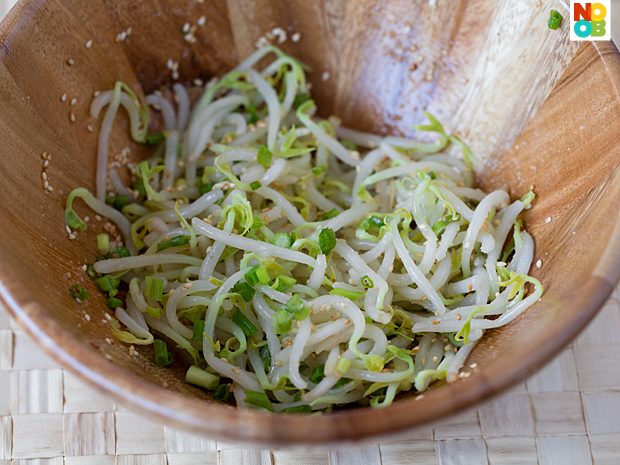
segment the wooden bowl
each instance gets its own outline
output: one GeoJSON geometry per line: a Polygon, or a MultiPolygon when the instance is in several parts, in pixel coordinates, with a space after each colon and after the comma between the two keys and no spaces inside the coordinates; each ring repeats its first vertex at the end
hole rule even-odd
{"type": "MultiPolygon", "coordinates": [[[[173,0],[149,1],[21,0],[0,26],[0,154],[0,295],[20,324],[59,362],[91,384],[132,408],[169,424],[218,439],[272,447],[292,445],[323,446],[406,436],[413,428],[469,407],[522,381],[558,353],[589,322],[607,298],[620,273],[620,180],[619,55],[612,42],[569,43],[567,23],[555,32],[545,26],[552,3],[476,1],[440,2],[401,0],[329,0],[298,2],[279,0],[173,0]],[[94,236],[103,226],[84,208],[78,213],[91,216],[87,233],[69,240],[62,213],[68,192],[79,185],[94,189],[98,122],[88,115],[94,91],[110,89],[119,78],[140,93],[173,84],[168,59],[178,63],[181,83],[222,74],[251,52],[257,39],[276,26],[287,28],[289,39],[281,46],[310,65],[314,94],[324,115],[337,114],[348,126],[380,133],[415,135],[411,125],[423,121],[422,110],[429,110],[471,145],[480,160],[479,181],[483,189],[506,185],[515,199],[534,187],[538,197],[524,219],[536,242],[536,259],[543,262],[531,272],[546,286],[543,300],[506,327],[489,332],[470,357],[478,366],[470,376],[452,385],[433,388],[418,401],[404,396],[383,410],[359,408],[318,416],[264,414],[219,404],[207,393],[184,383],[182,370],[155,367],[150,346],[131,358],[126,344],[104,342],[113,335],[104,321],[105,302],[80,267],[95,256],[94,236]],[[86,303],[76,304],[67,289],[78,281],[92,293],[86,303]],[[53,192],[43,191],[41,152],[53,154],[46,172],[53,192]],[[181,32],[186,22],[197,26],[201,15],[207,21],[195,31],[196,42],[186,40],[181,32]],[[297,43],[290,39],[295,31],[302,35],[297,43]]],[[[113,142],[113,154],[128,146],[134,159],[146,155],[128,139],[127,120],[118,120],[113,142]]]]}

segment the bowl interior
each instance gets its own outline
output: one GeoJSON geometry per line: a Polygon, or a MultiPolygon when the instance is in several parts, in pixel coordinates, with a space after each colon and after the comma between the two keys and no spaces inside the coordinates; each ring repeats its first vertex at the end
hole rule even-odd
{"type": "MultiPolygon", "coordinates": [[[[293,2],[273,0],[133,1],[28,0],[20,2],[1,25],[0,118],[2,146],[0,160],[0,295],[20,321],[53,355],[93,384],[143,411],[181,427],[217,438],[267,445],[332,444],[397,434],[465,407],[508,387],[538,369],[591,319],[618,279],[620,250],[617,203],[620,198],[618,119],[618,54],[613,43],[582,46],[569,42],[566,27],[554,32],[546,27],[548,7],[490,0],[451,2],[405,1],[340,1],[293,2]],[[180,83],[221,75],[253,51],[257,40],[277,26],[287,29],[289,39],[280,46],[309,65],[313,94],[323,115],[337,114],[347,126],[379,133],[396,133],[417,137],[411,125],[423,122],[428,110],[471,146],[479,160],[478,179],[484,189],[506,187],[515,199],[534,187],[538,199],[524,217],[543,267],[531,271],[545,286],[544,299],[507,327],[488,332],[470,357],[479,367],[472,376],[453,385],[433,389],[419,402],[402,398],[385,410],[356,409],[319,417],[275,416],[238,410],[213,401],[210,394],[184,383],[184,370],[155,367],[151,348],[138,348],[139,355],[131,358],[126,344],[107,344],[104,338],[114,338],[105,320],[106,302],[80,268],[96,255],[94,236],[105,226],[81,205],[76,208],[81,216],[91,216],[86,233],[71,241],[65,231],[63,211],[67,194],[77,186],[94,189],[98,122],[90,116],[89,107],[94,91],[110,89],[118,79],[127,82],[138,94],[172,86],[173,81],[167,61],[179,62],[180,83]],[[77,281],[91,291],[91,298],[78,306],[67,291],[77,281]],[[41,176],[44,151],[53,155],[47,171],[53,192],[43,192],[41,176]],[[197,26],[195,43],[188,42],[181,31],[186,22],[197,26]],[[583,88],[599,89],[583,101],[583,88]],[[131,26],[131,34],[121,41],[119,35],[131,26]],[[298,31],[302,38],[296,43],[289,38],[298,31]]],[[[128,146],[135,161],[146,154],[128,138],[127,121],[121,114],[117,120],[110,153],[118,154],[128,146]]]]}

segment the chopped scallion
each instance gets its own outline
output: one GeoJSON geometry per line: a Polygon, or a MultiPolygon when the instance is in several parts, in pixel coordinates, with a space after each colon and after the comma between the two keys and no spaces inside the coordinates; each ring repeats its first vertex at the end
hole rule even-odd
{"type": "Polygon", "coordinates": [[[78,299],[81,301],[83,301],[87,300],[89,296],[89,292],[81,286],[78,284],[74,284],[70,289],[70,293],[73,298],[78,299]]]}
{"type": "Polygon", "coordinates": [[[102,255],[108,255],[110,252],[110,246],[109,235],[105,233],[100,233],[102,234],[97,234],[97,245],[98,253],[102,255]]]}
{"type": "Polygon", "coordinates": [[[192,384],[211,390],[215,390],[218,386],[220,381],[220,377],[201,369],[194,365],[191,365],[186,374],[185,381],[190,384],[192,384]]]}
{"type": "Polygon", "coordinates": [[[339,288],[334,288],[328,293],[331,295],[335,295],[342,296],[348,298],[353,301],[354,301],[364,296],[367,293],[363,292],[353,291],[345,289],[339,288]]]}
{"type": "Polygon", "coordinates": [[[98,286],[102,291],[107,292],[111,291],[119,286],[120,282],[120,278],[116,278],[109,275],[94,279],[98,286]]]}
{"type": "Polygon", "coordinates": [[[290,407],[280,411],[282,413],[309,413],[312,411],[312,407],[307,404],[303,404],[305,405],[294,406],[296,407],[290,407]]]}
{"type": "Polygon", "coordinates": [[[370,279],[368,275],[366,275],[362,278],[361,282],[364,288],[368,289],[373,288],[374,284],[374,282],[370,279]]]}
{"type": "Polygon", "coordinates": [[[267,394],[251,390],[245,389],[246,397],[245,401],[246,403],[256,407],[270,411],[274,411],[270,400],[267,394]]]}
{"type": "Polygon", "coordinates": [[[189,244],[189,239],[185,236],[177,236],[162,242],[157,245],[157,252],[159,252],[172,247],[176,247],[189,244]]]}
{"type": "Polygon", "coordinates": [[[316,384],[318,384],[324,377],[324,366],[322,365],[318,365],[313,369],[311,377],[311,381],[316,384]]]}
{"type": "Polygon", "coordinates": [[[205,193],[211,192],[212,189],[214,184],[210,182],[202,184],[199,187],[199,191],[200,195],[207,194],[205,193]]]}
{"type": "Polygon", "coordinates": [[[205,324],[205,320],[202,320],[198,319],[194,321],[193,330],[193,334],[192,339],[197,342],[202,343],[203,341],[203,336],[205,324]]]}
{"type": "Polygon", "coordinates": [[[257,162],[261,165],[266,168],[270,167],[273,156],[269,149],[266,146],[262,145],[261,146],[258,151],[257,158],[257,162]]]}
{"type": "Polygon", "coordinates": [[[330,228],[324,228],[319,234],[319,245],[321,250],[323,254],[327,255],[336,245],[336,239],[334,231],[330,228]]]}
{"type": "Polygon", "coordinates": [[[267,284],[270,280],[269,274],[265,266],[260,266],[256,271],[256,275],[258,279],[261,284],[267,284]]]}
{"type": "Polygon", "coordinates": [[[220,401],[224,401],[228,400],[231,396],[232,394],[230,391],[230,386],[232,386],[229,383],[225,384],[219,384],[215,390],[214,396],[216,400],[220,401]]]}
{"type": "Polygon", "coordinates": [[[112,309],[117,309],[115,308],[123,307],[123,303],[120,299],[114,298],[109,298],[107,301],[107,306],[112,309]]]}
{"type": "Polygon", "coordinates": [[[161,301],[163,297],[163,280],[159,278],[155,278],[151,276],[146,276],[146,288],[145,295],[149,298],[157,301],[161,301]]]}
{"type": "Polygon", "coordinates": [[[243,282],[239,282],[232,288],[232,292],[239,293],[245,302],[251,302],[255,294],[255,289],[247,283],[243,282]]]}
{"type": "Polygon", "coordinates": [[[256,190],[262,187],[262,183],[261,185],[260,181],[255,181],[251,183],[250,182],[250,186],[252,190],[256,190]]]}
{"type": "Polygon", "coordinates": [[[147,135],[145,139],[145,143],[150,145],[159,144],[165,141],[165,135],[162,131],[158,133],[148,134],[147,135]]]}
{"type": "Polygon", "coordinates": [[[161,309],[149,306],[147,308],[147,312],[150,317],[157,319],[161,319],[161,309]]]}
{"type": "Polygon", "coordinates": [[[240,309],[237,309],[233,315],[232,321],[239,326],[247,338],[252,336],[258,332],[258,330],[248,318],[242,313],[240,309]]]}
{"type": "Polygon", "coordinates": [[[164,341],[157,339],[153,343],[155,354],[155,363],[157,366],[164,367],[169,365],[174,362],[174,354],[168,352],[167,345],[164,341]]]}

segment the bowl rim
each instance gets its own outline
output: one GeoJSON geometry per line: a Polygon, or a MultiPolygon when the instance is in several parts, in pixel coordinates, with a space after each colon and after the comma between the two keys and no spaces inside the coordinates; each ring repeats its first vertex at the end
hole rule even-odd
{"type": "MultiPolygon", "coordinates": [[[[100,391],[111,396],[120,403],[169,425],[219,440],[253,446],[276,448],[288,447],[323,448],[361,443],[375,443],[388,438],[392,440],[409,437],[412,430],[473,406],[508,389],[539,369],[561,351],[594,317],[613,289],[614,284],[620,276],[620,218],[605,251],[593,273],[582,287],[584,291],[571,302],[571,307],[581,309],[563,323],[564,331],[559,331],[557,337],[550,338],[510,359],[510,369],[491,379],[480,374],[461,381],[461,391],[458,397],[451,397],[449,389],[438,389],[416,399],[406,399],[379,410],[365,408],[346,410],[318,416],[272,414],[236,408],[222,404],[202,402],[164,388],[114,365],[48,316],[42,305],[30,298],[28,292],[8,266],[0,267],[0,298],[20,325],[49,354],[63,367],[100,391]]],[[[595,59],[604,61],[607,79],[611,82],[618,102],[618,84],[620,73],[620,58],[615,47],[593,43],[595,59]]],[[[0,42],[4,42],[25,12],[42,4],[45,0],[21,0],[9,13],[0,25],[0,42]]],[[[0,263],[4,262],[3,253],[0,249],[0,263]]]]}

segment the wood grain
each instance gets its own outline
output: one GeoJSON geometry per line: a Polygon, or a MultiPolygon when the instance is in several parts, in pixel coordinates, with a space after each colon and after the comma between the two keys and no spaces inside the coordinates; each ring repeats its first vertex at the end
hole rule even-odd
{"type": "MultiPolygon", "coordinates": [[[[280,0],[133,1],[29,0],[19,3],[0,27],[0,151],[0,295],[20,323],[63,365],[127,405],[173,425],[215,438],[270,446],[351,444],[411,433],[412,428],[462,410],[523,380],[544,364],[581,330],[603,303],[620,274],[620,225],[617,204],[620,199],[619,56],[614,44],[576,46],[567,41],[567,30],[549,31],[543,23],[551,3],[479,0],[439,2],[434,10],[426,0],[289,2],[280,0]],[[478,180],[485,189],[508,185],[516,198],[534,186],[539,198],[525,217],[543,267],[533,272],[546,285],[544,299],[510,326],[489,333],[471,356],[480,365],[472,377],[448,387],[437,386],[417,402],[404,396],[385,410],[355,409],[318,417],[268,415],[219,405],[206,392],[183,383],[183,370],[155,367],[150,347],[140,349],[138,357],[131,357],[125,344],[104,342],[112,333],[104,322],[104,298],[81,272],[81,266],[95,255],[94,236],[103,226],[91,219],[87,233],[70,242],[64,229],[63,206],[67,193],[76,186],[94,187],[96,133],[85,129],[98,123],[87,115],[93,91],[111,88],[115,79],[127,82],[139,93],[174,83],[166,61],[178,61],[181,83],[219,74],[250,53],[257,39],[277,26],[301,33],[302,40],[281,45],[312,66],[313,93],[325,113],[335,113],[356,128],[413,135],[411,125],[422,121],[422,110],[431,110],[475,149],[481,163],[478,180]],[[42,151],[54,155],[48,171],[54,192],[43,193],[40,180],[42,151]],[[187,21],[194,25],[203,14],[208,23],[196,33],[197,43],[186,42],[180,30],[187,21]],[[66,290],[76,281],[92,291],[89,301],[78,306],[66,290]],[[59,98],[65,93],[79,100],[73,108],[59,98]],[[132,35],[120,43],[115,37],[130,26],[132,35]]],[[[126,119],[120,118],[112,142],[112,154],[127,146],[136,160],[145,154],[128,140],[126,119]]],[[[116,445],[127,453],[143,453],[152,442],[146,437],[139,442],[116,445]]],[[[137,420],[127,412],[116,412],[116,427],[131,428],[137,420]]],[[[479,442],[462,442],[463,450],[479,451],[479,442]]],[[[152,433],[163,442],[163,427],[152,433]]],[[[80,204],[78,214],[90,215],[80,204]]]]}

